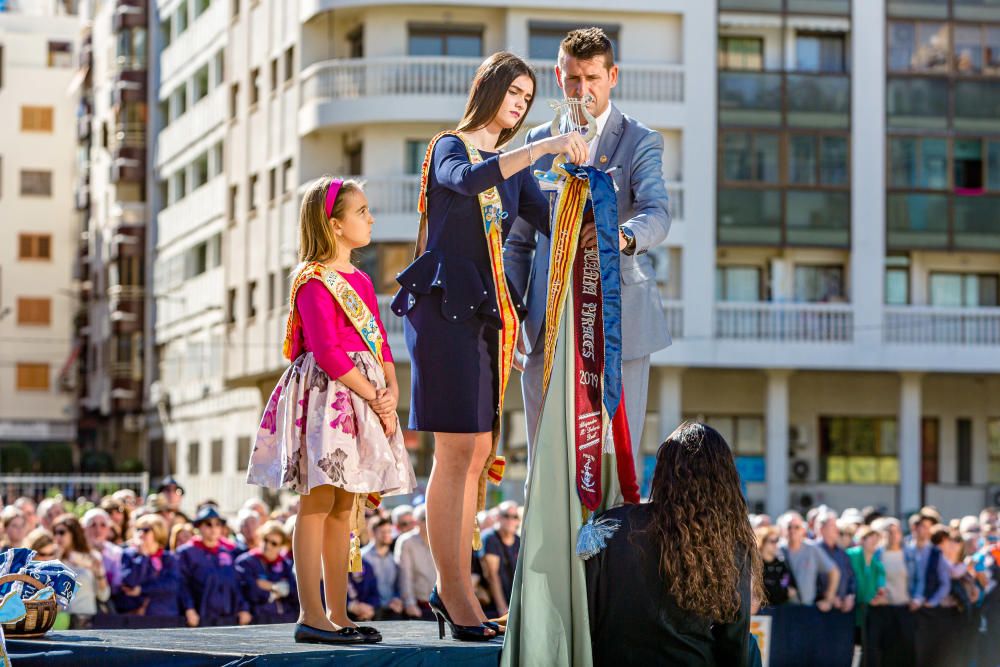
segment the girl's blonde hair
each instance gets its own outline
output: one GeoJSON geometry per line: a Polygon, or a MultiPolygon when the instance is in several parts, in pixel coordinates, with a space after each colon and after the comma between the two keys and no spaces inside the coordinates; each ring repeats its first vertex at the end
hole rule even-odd
{"type": "Polygon", "coordinates": [[[342,218],[346,212],[346,194],[353,192],[363,192],[362,183],[352,179],[344,180],[336,197],[330,217],[326,213],[326,195],[334,178],[326,174],[309,185],[303,198],[300,210],[299,221],[300,242],[299,259],[300,263],[329,260],[335,257],[337,252],[336,237],[329,222],[330,218],[342,218]]]}
{"type": "Polygon", "coordinates": [[[155,514],[148,514],[139,518],[135,523],[135,529],[144,528],[150,528],[156,541],[162,549],[168,547],[169,537],[169,529],[166,521],[162,516],[155,514]]]}

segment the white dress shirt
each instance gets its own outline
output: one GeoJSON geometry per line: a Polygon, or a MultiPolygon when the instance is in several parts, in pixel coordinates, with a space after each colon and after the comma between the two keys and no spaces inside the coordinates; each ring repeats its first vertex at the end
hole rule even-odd
{"type": "Polygon", "coordinates": [[[600,140],[602,136],[611,111],[610,101],[603,113],[596,117],[597,129],[596,136],[590,141],[586,166],[593,166],[597,157],[596,154],[600,140]]]}

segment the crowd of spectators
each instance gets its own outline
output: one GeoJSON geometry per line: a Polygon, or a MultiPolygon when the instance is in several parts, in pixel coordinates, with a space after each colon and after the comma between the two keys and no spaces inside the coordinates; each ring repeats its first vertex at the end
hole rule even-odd
{"type": "MultiPolygon", "coordinates": [[[[235,516],[227,519],[212,499],[202,500],[190,516],[181,511],[185,490],[172,478],[166,477],[146,499],[125,488],[102,498],[97,503],[81,498],[72,503],[58,496],[39,501],[22,496],[0,511],[0,550],[22,546],[35,550],[37,560],[59,559],[76,572],[80,590],[57,622],[56,628],[90,628],[99,617],[106,628],[115,616],[140,616],[169,625],[201,626],[236,623],[241,624],[295,621],[299,613],[291,539],[295,526],[296,506],[272,509],[259,499],[248,500],[235,516]]],[[[369,511],[362,539],[362,570],[348,575],[348,613],[356,620],[433,620],[428,601],[436,576],[428,545],[424,504],[369,511]]],[[[479,515],[483,546],[471,565],[477,593],[489,613],[503,614],[508,606],[519,544],[520,508],[509,500],[479,515]]]]}

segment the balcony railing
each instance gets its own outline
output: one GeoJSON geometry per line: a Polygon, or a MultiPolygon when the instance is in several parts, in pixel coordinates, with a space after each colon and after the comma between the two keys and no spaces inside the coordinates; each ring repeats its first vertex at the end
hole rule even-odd
{"type": "Polygon", "coordinates": [[[847,128],[849,119],[850,83],[848,75],[800,72],[720,71],[719,76],[719,122],[724,125],[779,126],[784,112],[789,126],[821,128],[847,128]]]}
{"type": "MultiPolygon", "coordinates": [[[[419,177],[414,175],[401,175],[397,176],[352,176],[352,178],[364,181],[366,195],[371,204],[373,214],[411,214],[415,215],[419,186],[419,177]]],[[[676,182],[667,182],[668,205],[673,222],[678,222],[684,219],[684,185],[676,182]]]]}
{"type": "Polygon", "coordinates": [[[390,308],[391,302],[394,296],[393,294],[383,294],[377,296],[378,300],[379,314],[391,343],[395,341],[401,341],[403,334],[403,319],[395,315],[390,308]]]}
{"type": "Polygon", "coordinates": [[[673,339],[679,339],[683,337],[683,304],[679,301],[668,301],[664,303],[664,310],[666,315],[668,331],[670,335],[673,339]]]}
{"type": "MultiPolygon", "coordinates": [[[[392,57],[384,58],[330,60],[313,64],[302,73],[302,103],[326,99],[354,99],[377,96],[430,96],[445,95],[466,96],[475,72],[481,62],[480,58],[438,57],[392,57]]],[[[615,92],[615,99],[638,102],[683,102],[683,66],[670,64],[660,65],[623,65],[623,73],[615,92]]],[[[540,100],[561,97],[550,62],[538,62],[536,66],[539,82],[536,97],[540,100]]]]}
{"type": "Polygon", "coordinates": [[[853,312],[850,304],[766,303],[718,303],[715,308],[716,320],[716,337],[723,339],[830,343],[851,341],[853,337],[853,312]]]}
{"type": "Polygon", "coordinates": [[[911,344],[977,345],[1000,345],[1000,308],[949,308],[929,306],[886,307],[883,328],[883,340],[888,343],[911,344]]]}

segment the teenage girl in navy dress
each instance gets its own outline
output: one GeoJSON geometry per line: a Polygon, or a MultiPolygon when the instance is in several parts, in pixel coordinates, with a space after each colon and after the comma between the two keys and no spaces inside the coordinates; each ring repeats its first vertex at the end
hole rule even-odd
{"type": "Polygon", "coordinates": [[[409,429],[434,432],[434,461],[426,495],[428,539],[439,577],[431,602],[440,620],[447,620],[456,639],[488,640],[498,632],[496,624],[482,625],[486,618],[471,586],[471,557],[479,480],[492,455],[493,434],[499,403],[501,365],[499,340],[505,326],[510,332],[512,309],[523,315],[520,297],[509,288],[500,262],[484,231],[484,206],[478,195],[497,189],[504,216],[498,220],[504,237],[516,218],[522,217],[545,235],[549,233],[549,205],[530,172],[531,163],[543,155],[565,153],[570,162],[581,163],[587,156],[587,144],[577,132],[552,137],[509,152],[499,150],[516,135],[530,109],[535,90],[535,73],[518,57],[502,51],[488,58],[476,73],[461,122],[455,132],[442,135],[430,145],[424,168],[426,195],[426,239],[418,239],[419,257],[396,278],[402,287],[391,306],[396,314],[405,317],[404,332],[411,359],[411,403],[409,429]]]}

